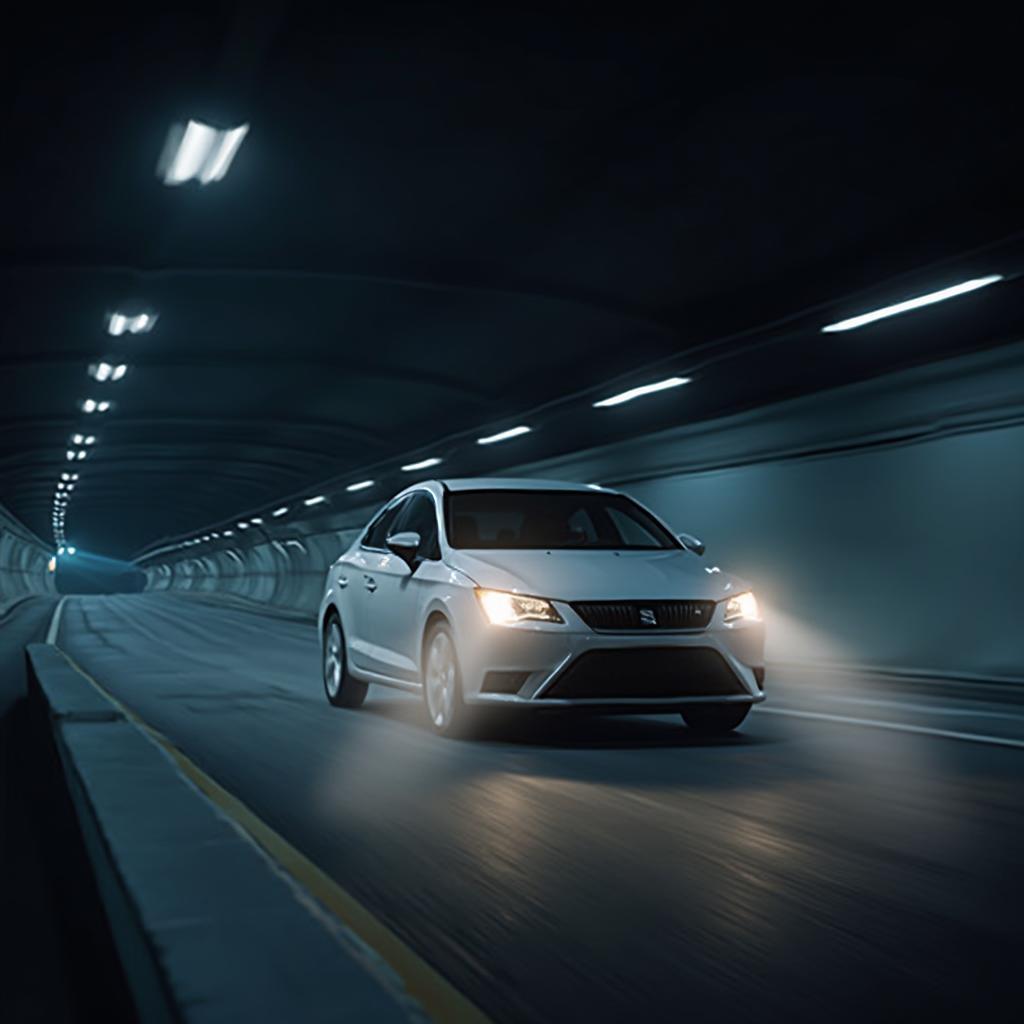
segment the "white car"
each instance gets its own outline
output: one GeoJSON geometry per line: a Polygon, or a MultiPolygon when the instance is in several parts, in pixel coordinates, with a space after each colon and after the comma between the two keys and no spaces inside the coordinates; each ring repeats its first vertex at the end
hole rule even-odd
{"type": "Polygon", "coordinates": [[[325,691],[331,705],[350,708],[362,705],[371,682],[422,694],[433,730],[448,735],[464,732],[477,708],[585,709],[605,713],[680,713],[689,727],[702,732],[729,732],[741,723],[754,703],[764,700],[764,629],[755,596],[743,582],[702,562],[703,544],[687,534],[676,535],[633,499],[604,487],[536,480],[464,479],[421,482],[400,493],[381,509],[351,547],[329,569],[319,615],[325,691]]]}

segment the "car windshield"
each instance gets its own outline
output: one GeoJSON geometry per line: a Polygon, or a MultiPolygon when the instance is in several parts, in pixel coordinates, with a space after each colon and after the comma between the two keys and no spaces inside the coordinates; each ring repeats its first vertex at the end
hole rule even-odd
{"type": "Polygon", "coordinates": [[[447,500],[447,531],[450,545],[455,548],[533,550],[576,549],[656,550],[680,547],[674,537],[649,514],[629,498],[595,491],[515,490],[482,490],[450,493],[447,500]]]}

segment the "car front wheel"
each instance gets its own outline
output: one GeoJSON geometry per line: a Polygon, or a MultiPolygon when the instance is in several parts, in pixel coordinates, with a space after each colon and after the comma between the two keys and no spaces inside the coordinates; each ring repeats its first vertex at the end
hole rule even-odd
{"type": "Polygon", "coordinates": [[[447,623],[437,620],[428,630],[424,639],[421,678],[422,687],[427,716],[432,728],[437,734],[450,737],[465,735],[469,725],[469,712],[463,701],[460,670],[453,636],[447,623]]]}
{"type": "Polygon", "coordinates": [[[705,735],[720,735],[729,733],[739,727],[748,715],[750,708],[750,704],[703,704],[692,706],[681,712],[683,720],[692,731],[705,735]]]}
{"type": "Polygon", "coordinates": [[[324,632],[323,653],[323,682],[328,701],[333,707],[356,708],[361,706],[366,697],[368,688],[367,684],[352,678],[348,671],[344,640],[340,621],[336,614],[332,614],[328,619],[324,632]]]}

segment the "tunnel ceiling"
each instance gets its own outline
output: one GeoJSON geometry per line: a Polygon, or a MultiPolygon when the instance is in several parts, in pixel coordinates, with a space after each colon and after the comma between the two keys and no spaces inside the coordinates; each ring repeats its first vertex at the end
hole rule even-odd
{"type": "Polygon", "coordinates": [[[883,26],[861,16],[798,26],[682,10],[675,20],[619,9],[616,18],[524,7],[385,3],[330,13],[213,4],[166,11],[145,4],[126,17],[83,8],[9,18],[2,44],[2,107],[0,503],[48,542],[54,482],[71,467],[81,476],[66,518],[69,542],[118,557],[338,483],[337,503],[384,496],[412,479],[398,467],[421,456],[443,456],[447,475],[502,471],[506,466],[823,388],[1020,336],[1020,288],[1014,281],[857,332],[821,334],[823,323],[984,273],[1015,274],[1020,258],[1017,37],[934,11],[923,23],[892,11],[883,26]],[[155,171],[170,126],[194,119],[222,128],[251,125],[223,181],[166,187],[155,171]],[[591,407],[606,394],[680,373],[690,385],[611,410],[591,407]],[[106,317],[114,310],[159,313],[151,332],[110,337],[106,317]],[[101,359],[129,366],[123,380],[96,385],[86,371],[101,359]],[[473,439],[524,422],[533,434],[484,449],[473,439]],[[86,460],[67,466],[68,438],[77,432],[97,437],[86,460]],[[87,397],[114,402],[108,413],[84,415],[78,405],[87,397]],[[343,484],[371,477],[376,491],[346,496],[343,484]]]}

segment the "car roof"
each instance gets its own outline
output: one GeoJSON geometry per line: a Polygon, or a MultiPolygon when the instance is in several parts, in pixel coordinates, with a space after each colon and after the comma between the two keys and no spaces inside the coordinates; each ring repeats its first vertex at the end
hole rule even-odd
{"type": "Polygon", "coordinates": [[[490,490],[531,490],[576,491],[595,489],[608,490],[600,485],[581,482],[574,482],[545,479],[515,478],[458,478],[437,481],[451,491],[490,490]]]}

